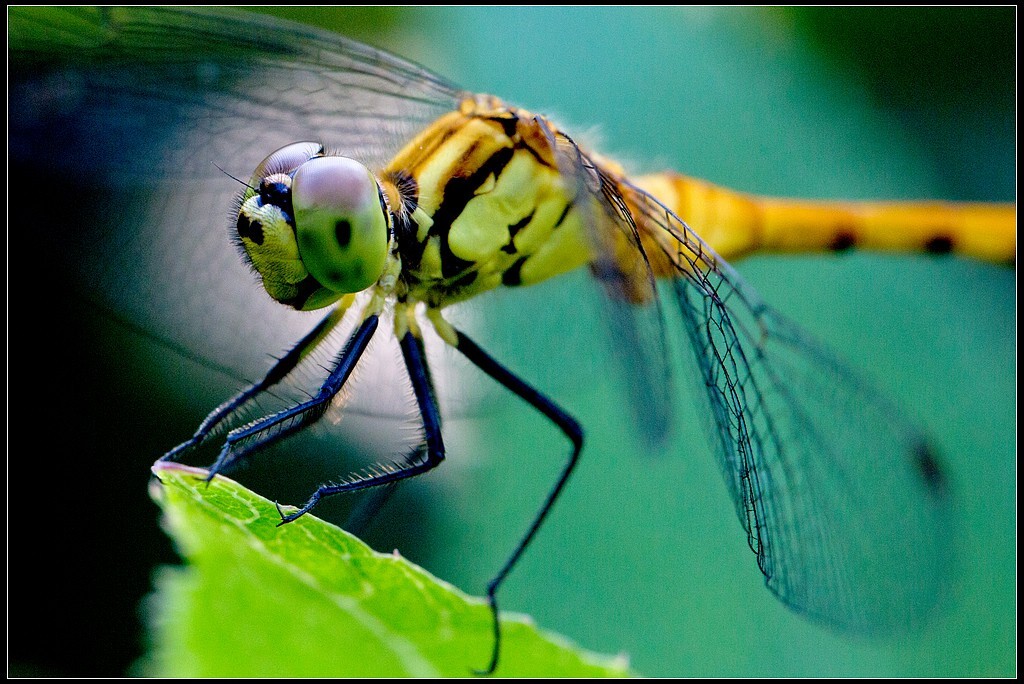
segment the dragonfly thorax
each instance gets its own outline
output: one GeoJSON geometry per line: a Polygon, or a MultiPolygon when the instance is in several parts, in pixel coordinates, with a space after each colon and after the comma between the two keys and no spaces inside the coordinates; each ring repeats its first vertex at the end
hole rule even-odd
{"type": "Polygon", "coordinates": [[[312,310],[332,304],[345,294],[359,292],[373,285],[384,271],[392,235],[390,213],[377,180],[363,164],[345,157],[325,156],[322,146],[312,143],[295,143],[273,153],[257,169],[248,188],[241,198],[237,224],[237,240],[247,261],[261,277],[265,289],[275,300],[300,310],[312,310]]]}
{"type": "Polygon", "coordinates": [[[565,177],[556,159],[550,122],[487,96],[467,97],[456,110],[435,120],[405,146],[380,173],[381,185],[394,215],[394,230],[407,297],[440,308],[498,288],[529,286],[579,267],[590,261],[591,252],[581,212],[574,199],[578,191],[576,179],[565,177]]]}

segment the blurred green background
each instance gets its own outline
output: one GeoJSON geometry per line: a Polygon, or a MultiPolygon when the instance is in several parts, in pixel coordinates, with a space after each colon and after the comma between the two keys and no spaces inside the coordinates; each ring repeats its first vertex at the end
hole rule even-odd
{"type": "MultiPolygon", "coordinates": [[[[765,589],[689,400],[679,401],[675,449],[660,455],[641,454],[603,346],[585,342],[592,315],[571,278],[478,307],[488,326],[476,335],[496,356],[547,390],[587,427],[587,449],[563,500],[505,587],[502,604],[599,652],[627,652],[636,671],[647,676],[1011,676],[1015,674],[1015,271],[946,257],[852,255],[747,259],[739,268],[771,303],[826,340],[909,408],[931,432],[949,467],[959,515],[958,573],[943,616],[922,633],[877,643],[837,636],[790,613],[765,589]]],[[[556,119],[569,131],[594,131],[602,150],[641,170],[672,168],[740,190],[805,197],[922,198],[1013,201],[1015,194],[1015,9],[596,9],[595,8],[281,9],[276,14],[329,27],[414,59],[471,90],[490,92],[556,119]]],[[[26,675],[114,675],[127,673],[144,646],[145,596],[154,565],[175,560],[145,493],[150,461],[191,432],[203,415],[235,387],[212,377],[186,397],[165,388],[186,362],[141,336],[87,317],[71,316],[60,334],[50,334],[55,319],[17,302],[10,309],[11,330],[40,331],[10,339],[10,361],[41,353],[47,369],[24,382],[12,371],[10,425],[53,418],[62,426],[29,453],[9,455],[9,673],[26,675]],[[73,486],[84,463],[102,475],[84,492],[73,486]],[[52,378],[73,386],[55,399],[52,378]]],[[[478,595],[513,546],[552,481],[565,449],[559,434],[514,399],[493,390],[471,419],[449,420],[445,466],[404,488],[368,533],[378,550],[395,548],[447,581],[478,595]]]]}

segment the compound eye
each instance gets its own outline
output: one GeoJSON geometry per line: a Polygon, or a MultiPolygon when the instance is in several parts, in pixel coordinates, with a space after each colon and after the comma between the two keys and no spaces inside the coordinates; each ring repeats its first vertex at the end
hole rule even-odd
{"type": "Polygon", "coordinates": [[[381,201],[377,180],[365,166],[354,160],[342,157],[317,157],[303,164],[295,173],[292,184],[292,196],[299,253],[305,267],[324,287],[339,293],[359,292],[376,282],[384,270],[389,238],[388,223],[381,201]]]}
{"type": "Polygon", "coordinates": [[[322,155],[324,150],[322,144],[311,142],[300,142],[290,144],[280,148],[272,153],[259,164],[253,174],[249,183],[250,187],[257,188],[266,177],[280,173],[290,173],[311,159],[322,155]]]}

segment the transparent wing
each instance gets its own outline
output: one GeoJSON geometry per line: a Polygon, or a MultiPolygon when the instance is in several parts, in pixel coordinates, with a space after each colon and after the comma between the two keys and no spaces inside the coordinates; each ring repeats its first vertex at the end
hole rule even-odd
{"type": "Polygon", "coordinates": [[[18,220],[35,228],[12,232],[12,247],[44,254],[49,273],[71,274],[69,287],[143,329],[251,379],[265,371],[269,354],[280,354],[320,318],[288,311],[268,298],[230,245],[233,199],[242,187],[227,174],[246,180],[263,157],[283,145],[307,139],[380,167],[422,126],[456,105],[457,89],[416,65],[329,33],[247,13],[208,9],[120,8],[10,8],[9,15],[11,188],[18,220]]]}
{"type": "Polygon", "coordinates": [[[924,435],[905,419],[902,413],[819,343],[771,308],[679,218],[644,192],[622,181],[617,187],[646,243],[660,245],[662,264],[673,263],[675,271],[666,300],[675,302],[706,391],[722,470],[740,520],[770,589],[795,610],[836,627],[865,633],[904,628],[922,621],[937,602],[951,557],[948,490],[941,468],[924,435]]]}
{"type": "Polygon", "coordinates": [[[606,329],[615,332],[605,340],[611,344],[622,384],[629,394],[633,420],[645,442],[644,448],[658,450],[663,447],[670,427],[673,398],[670,357],[664,320],[648,249],[621,196],[613,179],[566,135],[541,122],[555,151],[558,165],[574,196],[573,209],[583,222],[594,254],[590,267],[594,280],[600,288],[606,329]]]}

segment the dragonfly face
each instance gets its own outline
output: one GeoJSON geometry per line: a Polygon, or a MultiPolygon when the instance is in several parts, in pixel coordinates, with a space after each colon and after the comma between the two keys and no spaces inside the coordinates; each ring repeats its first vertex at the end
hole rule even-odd
{"type": "MultiPolygon", "coordinates": [[[[685,362],[699,369],[730,494],[769,586],[789,604],[833,626],[856,628],[916,619],[938,589],[949,544],[941,533],[948,513],[944,479],[920,433],[841,363],[771,310],[714,252],[728,241],[707,243],[678,218],[677,206],[650,181],[632,186],[616,166],[583,151],[554,127],[529,129],[530,116],[508,125],[509,117],[472,117],[476,128],[427,154],[422,143],[437,139],[439,126],[455,132],[454,116],[465,122],[465,93],[403,61],[348,42],[335,43],[315,35],[298,49],[320,50],[324,39],[339,62],[326,74],[312,68],[304,78],[332,82],[344,76],[341,101],[353,105],[322,119],[285,87],[257,91],[277,93],[302,116],[273,130],[257,154],[285,145],[282,163],[265,161],[242,205],[238,236],[271,296],[299,310],[354,302],[339,294],[374,287],[388,271],[386,259],[394,253],[401,261],[400,277],[384,291],[439,309],[498,287],[521,287],[587,264],[606,294],[616,332],[637,358],[624,361],[650,395],[630,397],[643,407],[666,408],[664,370],[668,365],[659,300],[693,347],[685,362]],[[323,202],[319,188],[288,204],[303,162],[322,153],[318,144],[293,142],[323,138],[358,164],[333,169],[360,187],[323,202]],[[310,250],[301,245],[299,207],[312,213],[310,250]],[[359,275],[330,272],[336,263],[358,264],[359,275]],[[923,579],[913,586],[899,586],[906,573],[923,579]],[[368,228],[348,232],[341,222],[368,228]],[[388,229],[395,235],[395,252],[390,251],[388,229]],[[910,557],[912,572],[896,560],[910,557]]],[[[198,72],[207,75],[198,97],[188,93],[170,107],[189,111],[197,140],[183,146],[193,154],[207,132],[223,128],[217,114],[253,97],[243,83],[294,76],[295,46],[281,47],[279,74],[273,44],[247,45],[232,18],[198,12],[206,36],[215,35],[222,51],[198,52],[198,72]],[[268,57],[263,74],[246,74],[233,57],[256,50],[268,57]]],[[[138,108],[140,91],[159,104],[140,119],[161,127],[179,111],[166,112],[165,89],[156,90],[153,75],[129,67],[123,79],[101,67],[83,73],[85,87],[101,94],[132,82],[132,105],[138,108]]],[[[306,318],[303,324],[278,328],[278,341],[253,343],[252,354],[281,351],[315,329],[306,318]]],[[[180,15],[158,11],[141,15],[163,30],[175,30],[180,15]]],[[[257,294],[232,253],[233,282],[255,301],[257,294]]],[[[140,225],[152,253],[162,245],[159,221],[140,225]]],[[[274,309],[247,302],[239,314],[260,321],[274,309]]],[[[423,323],[437,325],[446,341],[458,340],[439,317],[423,323]]],[[[211,245],[225,244],[223,232],[212,231],[211,245]]],[[[116,91],[105,105],[119,112],[116,91]]],[[[206,205],[203,226],[211,224],[206,205]]]]}
{"type": "Polygon", "coordinates": [[[237,226],[237,238],[249,261],[262,278],[264,287],[274,300],[300,310],[312,310],[331,305],[343,295],[366,289],[382,275],[389,250],[390,216],[382,191],[372,173],[357,161],[341,157],[325,157],[321,146],[314,143],[296,143],[274,153],[264,161],[254,175],[253,184],[242,197],[237,226]]]}

